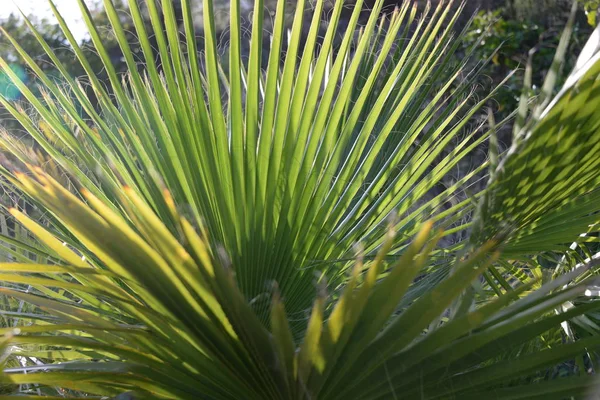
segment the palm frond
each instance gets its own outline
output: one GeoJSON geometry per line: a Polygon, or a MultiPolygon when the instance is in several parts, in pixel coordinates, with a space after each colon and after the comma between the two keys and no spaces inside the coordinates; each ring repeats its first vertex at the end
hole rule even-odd
{"type": "Polygon", "coordinates": [[[123,205],[140,230],[136,233],[125,220],[89,192],[84,192],[85,203],[41,171],[34,168],[32,178],[20,175],[18,179],[30,195],[38,199],[79,237],[84,249],[68,248],[19,210],[11,210],[17,220],[35,232],[61,262],[57,265],[2,264],[2,282],[30,283],[33,289],[28,293],[16,289],[0,288],[1,293],[36,306],[32,316],[23,315],[23,320],[36,322],[3,329],[14,351],[25,356],[69,362],[5,369],[6,383],[51,385],[109,396],[135,388],[142,397],[184,398],[346,398],[351,393],[359,398],[386,398],[396,391],[448,395],[482,394],[499,384],[546,367],[600,344],[597,337],[543,352],[508,368],[501,362],[493,363],[499,345],[506,350],[532,338],[560,322],[599,308],[600,303],[593,302],[552,317],[546,313],[589,288],[589,281],[564,289],[561,284],[587,270],[582,268],[519,299],[534,283],[530,282],[480,308],[450,319],[447,323],[423,337],[422,333],[498,256],[491,241],[456,265],[454,274],[394,317],[396,306],[437,245],[441,233],[431,236],[432,223],[426,224],[385,278],[381,279],[384,256],[395,240],[389,234],[375,261],[355,263],[349,283],[325,320],[326,293],[320,290],[310,316],[306,333],[297,350],[278,289],[274,288],[270,318],[271,332],[266,329],[237,287],[228,257],[215,255],[187,221],[181,218],[179,229],[184,238],[184,246],[162,224],[148,205],[131,189],[124,189],[123,205]],[[85,259],[78,254],[83,251],[93,252],[95,258],[85,259]],[[46,353],[38,351],[39,345],[52,346],[46,353]]]}
{"type": "MultiPolygon", "coordinates": [[[[314,274],[318,272],[335,287],[345,281],[344,264],[331,265],[320,261],[352,258],[354,243],[361,241],[372,257],[381,245],[385,222],[392,211],[407,216],[398,222],[407,228],[394,247],[403,248],[406,239],[415,233],[415,222],[422,219],[447,220],[435,214],[442,204],[461,190],[462,181],[436,198],[418,205],[422,211],[415,213],[415,202],[441,183],[461,159],[487,139],[487,133],[467,127],[471,117],[484,105],[488,98],[472,103],[469,98],[470,79],[461,79],[467,64],[453,62],[453,26],[461,10],[442,3],[416,19],[416,7],[408,1],[386,18],[378,18],[383,2],[379,0],[359,36],[355,37],[362,5],[357,3],[339,45],[335,40],[343,6],[340,1],[332,12],[324,37],[318,42],[322,2],[318,2],[305,39],[303,35],[304,3],[298,4],[287,44],[284,50],[285,5],[278,6],[266,72],[260,66],[263,32],[255,29],[251,37],[251,58],[246,66],[241,59],[239,42],[243,39],[239,30],[232,30],[227,78],[222,77],[216,46],[217,41],[208,0],[204,5],[203,63],[198,59],[189,2],[183,2],[185,41],[181,43],[172,7],[168,1],[159,9],[152,1],[147,4],[153,31],[148,30],[136,1],[129,4],[145,60],[145,72],[140,72],[114,6],[108,1],[105,9],[130,71],[124,80],[118,77],[84,2],[79,2],[94,44],[109,76],[110,88],[99,82],[58,12],[57,18],[84,68],[99,103],[101,113],[78,81],[69,76],[40,35],[36,35],[64,76],[66,88],[51,81],[13,39],[12,43],[48,90],[41,101],[13,73],[6,71],[36,111],[32,116],[4,100],[0,100],[76,187],[87,189],[114,210],[119,211],[124,184],[137,192],[174,234],[177,225],[172,208],[161,195],[166,188],[179,208],[196,227],[204,226],[211,236],[211,244],[223,246],[233,262],[240,288],[266,323],[268,319],[270,281],[278,282],[289,314],[295,318],[294,333],[303,331],[307,319],[303,315],[311,306],[314,274]],[[154,64],[155,54],[148,37],[153,34],[157,41],[161,70],[154,64]],[[444,155],[444,148],[455,141],[455,150],[444,155]],[[414,30],[407,40],[399,35],[414,30]],[[81,116],[76,105],[86,111],[81,116]]],[[[36,163],[7,135],[3,144],[23,162],[36,163]]],[[[231,26],[237,26],[239,7],[232,3],[231,26]]],[[[76,238],[60,238],[71,245],[78,246],[76,238]]],[[[264,4],[258,0],[254,9],[261,10],[264,4]]],[[[51,220],[61,231],[61,221],[51,220]]]]}
{"type": "Polygon", "coordinates": [[[469,71],[467,60],[455,60],[454,27],[463,5],[441,2],[417,18],[417,7],[407,0],[388,17],[379,17],[384,0],[378,0],[364,25],[358,29],[363,2],[358,0],[340,37],[342,2],[337,0],[321,36],[321,0],[305,30],[305,1],[299,1],[287,31],[285,1],[278,2],[267,62],[263,67],[262,0],[256,0],[248,62],[241,55],[240,0],[232,0],[228,62],[219,59],[212,1],[204,0],[204,33],[201,41],[195,37],[190,1],[183,0],[183,33],[178,25],[171,1],[147,2],[149,27],[136,0],[128,2],[145,63],[140,69],[112,1],[104,0],[106,12],[129,69],[126,77],[117,74],[84,0],[78,1],[91,38],[108,75],[108,87],[98,79],[56,7],[50,3],[87,76],[84,80],[71,78],[40,34],[31,29],[64,78],[62,85],[47,76],[9,34],[9,39],[45,89],[39,99],[2,59],[0,65],[33,108],[32,113],[3,97],[0,102],[30,134],[40,151],[33,153],[7,133],[0,140],[21,168],[7,162],[0,169],[6,187],[25,207],[7,207],[23,235],[2,232],[10,262],[0,264],[0,294],[12,304],[27,304],[27,309],[12,313],[19,324],[5,328],[2,349],[10,360],[22,360],[22,366],[6,366],[2,381],[58,393],[65,389],[105,397],[135,390],[141,398],[214,399],[387,399],[395,397],[479,398],[499,393],[520,399],[538,392],[548,398],[581,395],[595,378],[583,376],[520,387],[559,362],[581,357],[600,345],[597,335],[535,352],[521,352],[522,347],[563,323],[597,313],[600,302],[581,300],[597,283],[588,273],[596,266],[593,259],[544,284],[513,262],[567,246],[598,222],[597,141],[597,78],[600,74],[595,34],[562,92],[552,101],[545,95],[528,121],[526,104],[520,110],[517,140],[507,155],[494,154],[491,185],[472,199],[453,199],[490,166],[486,161],[435,195],[430,194],[467,156],[495,133],[475,120],[494,92],[474,100],[471,89],[477,71],[469,71]],[[442,238],[469,231],[470,238],[439,247],[442,238]],[[494,295],[478,289],[481,275],[494,295]]]}

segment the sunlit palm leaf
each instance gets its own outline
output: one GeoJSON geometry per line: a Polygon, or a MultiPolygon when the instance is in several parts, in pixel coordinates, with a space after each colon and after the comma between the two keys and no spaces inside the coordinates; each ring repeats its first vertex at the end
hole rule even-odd
{"type": "Polygon", "coordinates": [[[596,110],[600,103],[597,93],[600,87],[597,79],[600,69],[598,46],[598,31],[596,30],[578,61],[577,66],[558,95],[536,117],[535,112],[521,139],[516,141],[496,171],[482,204],[480,225],[472,237],[476,241],[499,234],[506,237],[506,245],[503,252],[508,257],[531,255],[546,251],[565,251],[570,244],[578,239],[581,234],[597,230],[596,225],[599,221],[599,184],[600,118],[596,110]]]}
{"type": "MultiPolygon", "coordinates": [[[[30,308],[15,314],[20,324],[5,329],[6,351],[26,366],[5,369],[4,381],[111,396],[133,390],[142,398],[220,399],[389,398],[395,397],[486,397],[498,390],[514,393],[507,385],[600,346],[597,336],[507,361],[501,357],[564,322],[598,310],[599,302],[586,302],[556,315],[551,312],[594,287],[588,276],[589,263],[543,286],[507,261],[570,243],[593,222],[597,195],[595,117],[583,104],[596,105],[595,78],[599,73],[595,56],[580,65],[564,91],[525,127],[529,132],[500,164],[487,191],[476,195],[482,202],[470,240],[435,250],[442,237],[467,230],[476,201],[462,200],[445,210],[442,206],[488,166],[484,163],[433,198],[426,196],[471,152],[490,136],[470,123],[490,97],[472,101],[470,89],[475,75],[466,73],[466,61],[454,62],[453,26],[462,8],[442,3],[417,18],[417,8],[407,1],[385,20],[380,20],[381,0],[356,35],[362,2],[358,1],[338,42],[342,3],[337,1],[323,38],[319,36],[321,0],[307,30],[303,2],[299,1],[288,35],[283,1],[278,3],[267,66],[262,64],[261,11],[255,14],[248,63],[241,56],[240,1],[232,1],[230,44],[227,68],[219,61],[211,1],[204,1],[204,37],[198,54],[189,1],[183,1],[183,42],[171,1],[148,2],[149,29],[135,0],[129,3],[146,67],[139,69],[112,2],[105,0],[106,11],[130,72],[124,78],[117,74],[83,0],[78,2],[110,81],[108,89],[99,81],[54,5],[56,15],[85,71],[96,101],[68,73],[32,26],[33,32],[63,75],[64,86],[50,79],[13,39],[12,43],[46,89],[39,100],[2,60],[0,64],[34,109],[30,114],[6,99],[0,100],[44,151],[34,155],[7,133],[1,144],[20,162],[22,171],[7,162],[0,170],[10,191],[22,196],[28,207],[10,210],[17,225],[41,244],[29,247],[30,239],[4,232],[12,263],[0,264],[1,294],[30,308]],[[539,145],[551,139],[560,158],[550,167],[564,167],[574,179],[568,187],[522,160],[544,152],[539,145]],[[487,282],[497,281],[494,298],[478,292],[470,285],[483,273],[487,282]],[[540,232],[570,218],[570,226],[542,243],[540,232]],[[44,211],[40,218],[27,216],[26,209],[44,211]],[[532,183],[519,181],[514,172],[522,172],[532,183]],[[574,156],[557,137],[575,146],[574,156]],[[550,202],[542,189],[558,197],[550,202]],[[511,273],[521,284],[506,281],[511,273]]],[[[541,387],[546,398],[561,398],[568,389],[578,396],[593,380],[582,376],[541,387]]],[[[262,10],[263,0],[256,0],[255,10],[262,10]]]]}
{"type": "MultiPolygon", "coordinates": [[[[415,233],[415,222],[427,218],[440,221],[450,217],[436,214],[445,201],[460,191],[468,177],[432,200],[417,203],[421,212],[416,212],[415,202],[438,185],[460,160],[487,138],[487,134],[466,130],[469,119],[487,100],[470,104],[468,80],[460,80],[466,64],[452,61],[452,28],[460,11],[443,2],[416,20],[416,7],[407,1],[378,26],[380,0],[357,40],[355,34],[362,3],[357,3],[340,44],[334,45],[343,3],[335,6],[324,37],[317,47],[320,1],[306,38],[302,34],[304,7],[300,1],[284,54],[284,2],[279,3],[266,73],[260,71],[260,51],[263,31],[253,30],[249,65],[242,65],[240,51],[241,31],[232,29],[227,81],[221,81],[210,2],[204,3],[204,69],[199,69],[189,4],[183,1],[185,42],[181,43],[171,3],[166,1],[160,11],[152,1],[147,5],[162,64],[159,72],[139,6],[132,0],[130,7],[148,72],[140,73],[113,4],[106,0],[106,10],[130,71],[125,82],[117,75],[84,3],[80,4],[92,38],[110,78],[110,92],[101,85],[60,16],[59,21],[85,70],[102,110],[100,114],[78,82],[66,75],[67,91],[49,79],[13,40],[14,45],[49,91],[42,102],[15,75],[7,72],[39,115],[29,115],[3,100],[4,104],[77,187],[84,187],[118,212],[123,183],[131,188],[156,212],[172,233],[176,231],[172,207],[162,199],[163,188],[169,189],[178,208],[211,234],[211,243],[224,246],[232,261],[240,287],[263,321],[267,322],[271,281],[278,281],[288,314],[293,315],[295,336],[303,330],[314,293],[315,271],[320,271],[334,287],[345,281],[345,265],[319,262],[353,258],[352,245],[362,240],[369,256],[375,254],[385,231],[382,224],[393,210],[407,216],[399,220],[398,248],[404,246],[406,238],[415,233]],[[67,89],[73,93],[87,115],[80,116],[67,89]],[[443,152],[449,143],[455,143],[455,150],[445,156],[443,152]],[[409,39],[398,39],[408,29],[415,29],[409,39]]],[[[36,164],[9,136],[4,144],[23,161],[36,164]]],[[[232,2],[232,26],[237,26],[239,9],[232,2]]],[[[37,35],[55,63],[65,72],[41,37],[37,35]]],[[[62,237],[67,243],[78,246],[73,237],[62,237]]],[[[52,220],[57,228],[66,232],[60,221],[52,220]]],[[[254,9],[263,9],[260,0],[254,9]]]]}

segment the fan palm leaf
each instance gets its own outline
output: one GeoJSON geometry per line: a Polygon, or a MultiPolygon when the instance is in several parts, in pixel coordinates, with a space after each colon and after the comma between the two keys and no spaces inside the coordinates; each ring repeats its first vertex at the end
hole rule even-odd
{"type": "MultiPolygon", "coordinates": [[[[129,4],[146,63],[140,72],[113,4],[106,1],[106,11],[130,71],[124,80],[118,76],[84,2],[79,2],[93,42],[110,78],[109,89],[101,84],[57,10],[57,18],[86,72],[101,112],[78,80],[71,78],[32,25],[34,33],[64,76],[66,87],[52,82],[13,39],[15,47],[46,88],[44,99],[38,99],[10,70],[5,70],[35,109],[37,115],[27,114],[4,99],[3,104],[19,120],[46,154],[35,162],[10,135],[4,139],[5,146],[23,162],[44,165],[49,157],[74,187],[84,187],[117,212],[124,184],[141,196],[173,233],[176,226],[171,205],[162,198],[165,188],[172,194],[175,205],[197,226],[204,226],[211,236],[211,243],[223,246],[236,268],[238,284],[263,321],[267,321],[271,281],[278,282],[289,314],[301,322],[293,325],[296,333],[303,331],[317,271],[334,286],[345,282],[344,265],[321,261],[353,258],[353,244],[362,241],[369,257],[375,254],[386,230],[381,227],[392,212],[413,214],[400,221],[407,227],[395,247],[402,248],[424,212],[415,213],[415,202],[441,182],[463,157],[488,138],[486,133],[468,126],[471,117],[485,104],[487,97],[473,103],[469,97],[470,77],[464,78],[465,62],[452,62],[452,28],[460,12],[442,3],[416,19],[417,8],[407,1],[380,24],[378,15],[384,2],[379,1],[358,38],[354,38],[362,6],[357,3],[339,45],[335,40],[343,4],[336,4],[322,41],[318,38],[322,2],[318,2],[306,38],[302,34],[304,3],[299,2],[285,48],[285,6],[280,2],[275,19],[266,72],[261,67],[263,35],[259,12],[255,16],[248,63],[242,63],[239,42],[244,39],[238,29],[231,30],[228,72],[224,76],[218,60],[216,35],[208,1],[205,5],[203,59],[199,58],[189,4],[183,1],[185,41],[181,42],[172,6],[166,2],[160,9],[152,2],[147,3],[153,32],[148,31],[136,1],[129,4]],[[154,64],[155,54],[148,35],[156,36],[160,69],[154,64]],[[442,153],[450,142],[457,143],[453,153],[442,153]],[[398,39],[410,29],[415,29],[409,39],[398,39]],[[449,78],[439,85],[440,75],[449,78]]],[[[420,208],[430,213],[460,190],[466,178],[420,208]]],[[[239,7],[232,3],[231,26],[239,26],[239,7]]],[[[75,237],[62,237],[65,242],[77,246],[75,237]]],[[[448,219],[443,213],[434,219],[448,219]]]]}
{"type": "MultiPolygon", "coordinates": [[[[32,25],[32,31],[64,77],[63,85],[49,78],[7,33],[15,48],[46,89],[38,99],[2,59],[0,65],[35,111],[29,112],[5,98],[0,100],[39,145],[39,155],[6,133],[0,141],[15,160],[0,168],[7,190],[19,196],[26,207],[9,206],[10,224],[24,228],[25,235],[3,234],[11,262],[0,264],[1,294],[31,308],[15,314],[21,322],[4,330],[3,350],[24,365],[5,368],[4,381],[59,393],[64,389],[102,396],[134,391],[142,398],[269,399],[435,397],[481,398],[499,393],[508,398],[526,398],[535,391],[521,379],[600,346],[597,335],[509,360],[501,358],[566,321],[597,311],[600,303],[578,301],[594,284],[592,260],[544,285],[524,271],[515,271],[514,261],[567,246],[597,222],[597,116],[591,111],[600,98],[594,90],[599,69],[593,37],[575,72],[553,102],[547,93],[528,120],[521,110],[517,141],[497,165],[493,156],[490,185],[483,193],[443,208],[488,166],[486,161],[435,197],[429,194],[468,155],[495,133],[472,121],[492,95],[473,100],[471,86],[477,71],[469,71],[466,60],[455,62],[454,25],[463,7],[442,2],[417,17],[418,8],[408,1],[386,18],[380,18],[381,0],[357,33],[363,2],[357,2],[341,38],[337,38],[343,4],[336,1],[324,34],[320,35],[322,0],[318,1],[308,29],[303,29],[305,2],[299,0],[288,35],[284,2],[278,2],[266,66],[263,62],[262,0],[256,0],[248,61],[241,56],[240,1],[232,0],[230,42],[227,66],[219,59],[211,0],[204,1],[204,31],[199,54],[189,0],[183,0],[183,40],[171,1],[148,2],[149,28],[136,0],[129,3],[145,64],[140,69],[111,0],[104,0],[106,12],[130,72],[118,76],[84,1],[77,0],[109,79],[108,87],[99,81],[57,8],[49,2],[88,77],[74,80],[32,25]],[[476,289],[481,274],[490,285],[499,281],[495,297],[476,289]],[[459,231],[470,238],[439,249],[440,240],[459,231]],[[553,311],[570,301],[578,305],[558,314],[553,311]],[[26,211],[43,211],[38,219],[26,211]],[[503,269],[518,278],[510,282],[503,269]]],[[[548,398],[583,395],[595,378],[583,375],[533,387],[548,398]]]]}
{"type": "Polygon", "coordinates": [[[443,312],[498,255],[493,252],[498,243],[489,242],[456,266],[456,273],[391,320],[397,303],[426,262],[440,235],[431,236],[432,223],[427,223],[384,279],[380,278],[385,252],[394,242],[391,233],[375,261],[355,263],[350,281],[325,321],[326,293],[319,292],[310,316],[306,333],[297,350],[279,292],[275,287],[270,314],[271,332],[267,331],[235,284],[232,267],[226,257],[216,258],[204,241],[184,218],[180,220],[180,230],[185,239],[183,246],[162,224],[148,205],[130,189],[126,189],[122,204],[136,220],[137,234],[124,219],[89,192],[84,192],[86,204],[38,169],[32,171],[34,177],[18,176],[22,185],[77,234],[84,246],[95,254],[95,260],[82,259],[77,250],[66,247],[44,228],[18,210],[11,210],[16,219],[30,230],[62,261],[59,265],[3,263],[1,280],[18,284],[27,281],[35,289],[30,293],[4,287],[2,293],[36,306],[36,316],[23,319],[34,323],[3,329],[13,351],[27,356],[68,362],[5,370],[5,379],[10,383],[50,385],[111,396],[134,388],[144,398],[347,398],[350,392],[354,398],[386,398],[397,390],[417,395],[422,390],[440,395],[484,394],[496,386],[600,344],[596,337],[522,359],[522,367],[506,368],[502,362],[486,366],[497,354],[497,345],[509,349],[527,341],[563,321],[600,307],[597,301],[548,318],[548,311],[586,291],[590,281],[563,289],[564,284],[592,266],[579,269],[518,300],[535,282],[530,282],[476,310],[460,315],[425,337],[420,334],[443,312]],[[39,345],[50,346],[48,350],[38,352],[39,345]],[[361,270],[367,273],[359,284],[361,270]],[[440,379],[442,369],[448,377],[440,379]],[[53,318],[43,324],[44,316],[53,318]]]}

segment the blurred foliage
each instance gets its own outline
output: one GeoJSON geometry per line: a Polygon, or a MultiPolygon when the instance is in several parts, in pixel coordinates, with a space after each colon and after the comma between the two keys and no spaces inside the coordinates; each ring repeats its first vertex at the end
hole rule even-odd
{"type": "MultiPolygon", "coordinates": [[[[12,13],[8,18],[0,21],[0,28],[8,33],[32,56],[36,63],[50,78],[60,82],[61,78],[60,74],[28,26],[24,19],[12,13]]],[[[40,19],[31,14],[28,19],[39,34],[54,51],[56,56],[71,75],[77,77],[83,76],[85,71],[79,62],[60,27],[54,20],[40,19]]],[[[107,28],[109,24],[107,15],[100,6],[102,1],[97,1],[90,6],[90,11],[104,37],[110,57],[116,70],[120,73],[125,72],[126,66],[115,38],[111,31],[107,28]]],[[[2,31],[0,31],[0,57],[11,62],[11,67],[27,84],[29,88],[41,98],[40,84],[11,45],[2,31]]],[[[89,62],[101,81],[106,82],[107,77],[99,57],[91,44],[89,37],[84,37],[81,41],[81,46],[89,62]]],[[[29,108],[28,103],[23,99],[19,90],[11,84],[5,73],[0,73],[0,94],[4,95],[13,100],[20,100],[23,107],[29,108]]],[[[4,128],[16,134],[21,131],[21,127],[0,105],[0,120],[4,128]]],[[[126,32],[130,32],[129,39],[135,43],[132,32],[133,24],[129,15],[122,11],[120,17],[126,32]]],[[[117,8],[121,10],[125,7],[122,0],[114,1],[117,8]]]]}
{"type": "MultiPolygon", "coordinates": [[[[30,31],[23,19],[12,13],[8,18],[0,22],[1,28],[15,37],[23,47],[28,49],[38,65],[50,76],[55,76],[55,69],[50,62],[49,58],[30,31]]],[[[55,49],[57,55],[71,73],[77,76],[81,75],[82,71],[68,46],[59,26],[45,19],[39,20],[32,16],[31,20],[49,46],[55,49]]],[[[7,41],[4,34],[0,32],[0,57],[10,61],[11,69],[17,73],[35,93],[40,93],[36,80],[28,73],[21,59],[7,41]]],[[[9,80],[5,73],[0,73],[0,93],[14,100],[21,100],[21,93],[9,80]]],[[[19,124],[15,121],[0,107],[0,118],[5,128],[15,131],[19,129],[19,124]]]]}
{"type": "Polygon", "coordinates": [[[509,13],[509,17],[521,21],[533,21],[544,26],[564,26],[567,17],[573,0],[506,0],[504,3],[505,8],[509,13]]]}
{"type": "MultiPolygon", "coordinates": [[[[506,116],[517,107],[523,86],[524,69],[527,63],[528,55],[532,54],[532,90],[530,94],[534,96],[538,94],[542,83],[554,56],[560,37],[561,26],[554,27],[529,20],[520,20],[517,14],[509,7],[489,11],[480,11],[474,18],[473,23],[465,37],[464,43],[465,49],[474,48],[476,53],[475,59],[482,60],[490,59],[490,63],[485,68],[483,75],[485,78],[481,83],[486,86],[499,84],[512,70],[518,70],[505,84],[495,97],[496,105],[501,117],[506,116]]],[[[573,67],[576,59],[591,31],[589,26],[577,23],[574,28],[573,34],[562,72],[569,72],[573,67]]],[[[564,78],[559,80],[559,86],[564,82],[564,78]]]]}

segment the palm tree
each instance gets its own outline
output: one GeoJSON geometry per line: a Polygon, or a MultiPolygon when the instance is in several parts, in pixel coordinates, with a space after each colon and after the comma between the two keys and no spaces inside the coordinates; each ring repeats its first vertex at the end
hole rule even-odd
{"type": "Polygon", "coordinates": [[[592,292],[595,261],[584,262],[548,282],[542,282],[535,262],[550,252],[565,252],[598,222],[598,103],[598,31],[592,37],[564,88],[552,98],[552,92],[571,29],[570,21],[540,97],[531,103],[525,93],[517,114],[513,147],[499,158],[493,125],[476,121],[493,93],[474,100],[472,88],[479,68],[456,58],[455,22],[463,7],[442,3],[421,11],[408,0],[388,17],[379,17],[383,1],[378,1],[364,25],[357,29],[363,1],[356,2],[346,29],[338,38],[343,4],[338,0],[324,29],[320,18],[324,0],[319,0],[306,30],[303,0],[298,2],[290,30],[286,33],[285,2],[278,2],[266,65],[263,69],[263,0],[256,0],[250,38],[241,32],[239,0],[232,0],[227,67],[218,58],[211,0],[204,1],[203,53],[198,53],[189,0],[182,2],[183,32],[179,31],[171,1],[147,2],[152,30],[148,29],[136,0],[128,3],[146,64],[139,69],[112,1],[104,1],[107,15],[129,68],[126,76],[118,75],[83,0],[77,0],[110,81],[107,88],[98,79],[56,8],[51,5],[87,76],[84,80],[71,77],[32,25],[32,31],[63,75],[63,84],[49,78],[14,39],[12,43],[44,87],[43,98],[37,98],[3,60],[0,65],[30,104],[32,112],[4,98],[0,100],[36,142],[35,150],[6,133],[1,140],[8,155],[1,170],[6,193],[20,205],[8,205],[3,239],[10,262],[0,264],[3,297],[16,323],[3,329],[5,358],[21,365],[5,367],[3,382],[17,385],[29,396],[114,396],[133,390],[140,398],[233,399],[524,398],[558,398],[583,395],[596,379],[586,373],[600,338],[594,335],[540,350],[539,337],[564,322],[595,313],[600,303],[583,299],[592,292]],[[432,196],[464,158],[490,139],[490,158],[432,196]],[[540,373],[572,358],[578,360],[572,376],[540,383],[540,373]],[[487,187],[471,198],[464,197],[466,188],[487,178],[487,187]],[[249,59],[242,58],[241,42],[250,39],[249,59]],[[150,36],[155,35],[160,63],[156,63],[150,36]],[[100,107],[87,96],[89,84],[100,107]]]}

